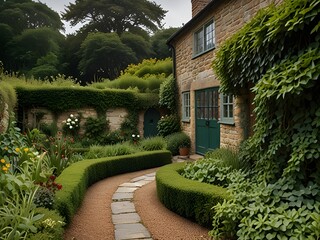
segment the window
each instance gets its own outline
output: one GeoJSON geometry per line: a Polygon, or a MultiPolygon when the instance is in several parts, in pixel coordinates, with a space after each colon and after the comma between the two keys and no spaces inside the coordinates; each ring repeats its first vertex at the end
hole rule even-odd
{"type": "Polygon", "coordinates": [[[182,121],[190,121],[190,92],[185,92],[183,93],[182,94],[182,121]]]}
{"type": "Polygon", "coordinates": [[[194,56],[196,56],[209,50],[214,48],[215,46],[215,32],[214,21],[212,20],[209,22],[196,32],[195,31],[194,38],[194,56]]]}
{"type": "Polygon", "coordinates": [[[221,94],[220,103],[221,101],[221,109],[220,122],[226,124],[234,124],[234,120],[233,115],[234,117],[233,109],[234,97],[231,95],[227,95],[221,94]]]}

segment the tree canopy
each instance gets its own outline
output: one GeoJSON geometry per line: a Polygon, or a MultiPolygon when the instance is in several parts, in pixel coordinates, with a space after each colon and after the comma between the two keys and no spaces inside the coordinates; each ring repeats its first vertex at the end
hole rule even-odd
{"type": "Polygon", "coordinates": [[[71,3],[67,6],[66,11],[63,15],[63,19],[70,22],[72,27],[79,23],[84,24],[81,31],[90,32],[115,32],[119,35],[126,31],[131,32],[137,32],[139,30],[144,30],[150,32],[154,32],[162,27],[161,22],[164,18],[166,11],[164,10],[158,5],[156,3],[145,0],[100,0],[76,0],[75,3],[71,3]]]}

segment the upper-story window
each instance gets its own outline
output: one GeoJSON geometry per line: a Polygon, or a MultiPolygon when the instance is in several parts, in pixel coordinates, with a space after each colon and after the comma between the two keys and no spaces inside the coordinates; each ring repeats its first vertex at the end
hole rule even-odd
{"type": "Polygon", "coordinates": [[[233,112],[234,104],[234,99],[233,95],[229,95],[221,94],[220,97],[221,112],[220,117],[220,122],[226,124],[234,124],[234,110],[233,112]]]}
{"type": "Polygon", "coordinates": [[[215,21],[211,20],[196,32],[194,34],[194,56],[196,56],[209,50],[214,48],[215,46],[215,29],[214,22],[215,21]]]}

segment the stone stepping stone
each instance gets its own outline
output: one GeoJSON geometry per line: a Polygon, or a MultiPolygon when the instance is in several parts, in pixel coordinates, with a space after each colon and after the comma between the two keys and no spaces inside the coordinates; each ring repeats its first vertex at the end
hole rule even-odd
{"type": "Polygon", "coordinates": [[[127,214],[122,214],[112,215],[112,220],[113,224],[128,224],[137,223],[141,222],[141,220],[140,216],[136,213],[125,213],[127,214]]]}
{"type": "Polygon", "coordinates": [[[133,193],[114,193],[112,199],[114,201],[125,201],[132,200],[133,198],[133,193]]]}
{"type": "Polygon", "coordinates": [[[129,213],[136,212],[135,208],[133,203],[129,201],[122,201],[120,202],[115,202],[111,203],[111,206],[112,214],[116,214],[129,213]]]}
{"type": "Polygon", "coordinates": [[[119,187],[116,191],[116,193],[132,193],[137,189],[139,188],[133,187],[119,187]]]}
{"type": "Polygon", "coordinates": [[[115,239],[117,240],[136,239],[143,239],[150,238],[151,236],[147,229],[140,223],[136,223],[134,224],[116,224],[115,227],[115,239]]]}

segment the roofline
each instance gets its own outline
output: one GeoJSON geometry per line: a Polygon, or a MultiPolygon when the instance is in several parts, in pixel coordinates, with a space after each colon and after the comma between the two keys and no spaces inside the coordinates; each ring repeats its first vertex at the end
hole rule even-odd
{"type": "Polygon", "coordinates": [[[177,37],[183,33],[186,29],[190,29],[188,28],[198,22],[198,20],[202,18],[206,15],[205,13],[212,9],[212,7],[222,1],[220,0],[211,0],[211,2],[204,8],[182,27],[176,32],[171,36],[170,37],[166,42],[167,45],[172,46],[172,41],[177,37]]]}

